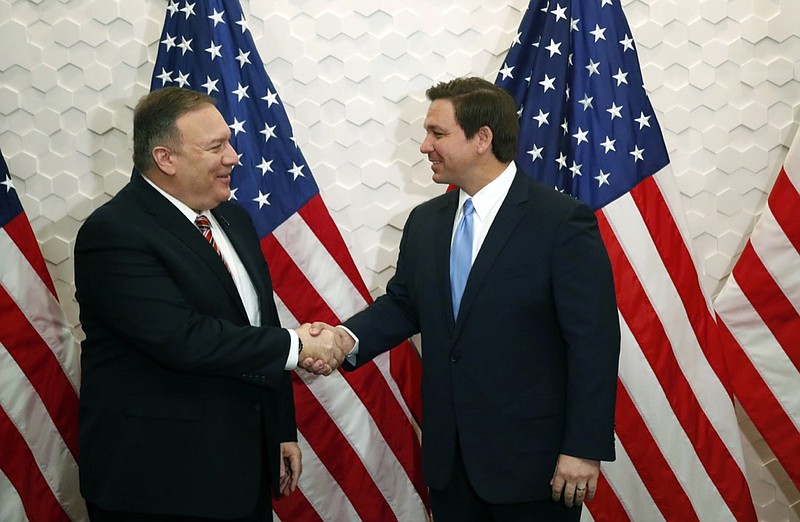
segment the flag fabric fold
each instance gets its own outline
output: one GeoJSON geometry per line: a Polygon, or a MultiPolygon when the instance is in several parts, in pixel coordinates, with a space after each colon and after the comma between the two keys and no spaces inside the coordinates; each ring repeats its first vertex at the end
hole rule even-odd
{"type": "Polygon", "coordinates": [[[656,116],[644,89],[635,43],[621,7],[615,0],[532,0],[495,82],[514,95],[520,114],[520,141],[517,162],[521,169],[536,179],[581,200],[594,208],[613,265],[622,337],[616,418],[616,461],[602,463],[598,495],[583,514],[596,520],[755,520],[755,513],[744,471],[744,461],[730,389],[730,383],[711,306],[703,290],[683,232],[685,228],[667,165],[669,159],[656,116]]]}
{"type": "Polygon", "coordinates": [[[723,333],[725,353],[731,373],[733,389],[736,397],[785,470],[796,487],[800,489],[800,224],[795,211],[800,207],[800,132],[795,137],[762,212],[740,257],[714,303],[723,333]]]}
{"type": "Polygon", "coordinates": [[[78,416],[79,352],[33,231],[22,207],[5,162],[0,153],[0,519],[11,520],[83,521],[87,519],[85,504],[79,492],[78,473],[78,416]]]}
{"type": "MultiPolygon", "coordinates": [[[[202,91],[214,97],[232,132],[232,144],[240,158],[232,173],[232,198],[245,207],[253,218],[272,276],[275,295],[284,327],[316,320],[336,324],[368,305],[372,299],[323,201],[309,167],[297,145],[280,96],[267,75],[238,0],[203,0],[195,1],[169,1],[150,89],[174,86],[202,91]]],[[[318,377],[298,371],[294,376],[299,441],[304,457],[304,470],[297,492],[273,504],[275,515],[280,520],[426,520],[427,491],[422,483],[418,426],[420,415],[419,392],[420,358],[408,341],[357,372],[318,377]]]]}

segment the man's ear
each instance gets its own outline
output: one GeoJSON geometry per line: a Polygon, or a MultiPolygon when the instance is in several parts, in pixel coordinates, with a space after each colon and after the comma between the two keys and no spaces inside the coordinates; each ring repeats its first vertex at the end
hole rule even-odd
{"type": "Polygon", "coordinates": [[[155,146],[152,151],[153,158],[156,165],[163,173],[170,176],[175,174],[174,157],[174,153],[169,148],[162,146],[155,146]]]}
{"type": "Polygon", "coordinates": [[[476,132],[475,137],[476,143],[478,148],[478,152],[482,154],[488,152],[492,152],[493,133],[491,129],[487,126],[483,126],[476,132]]]}

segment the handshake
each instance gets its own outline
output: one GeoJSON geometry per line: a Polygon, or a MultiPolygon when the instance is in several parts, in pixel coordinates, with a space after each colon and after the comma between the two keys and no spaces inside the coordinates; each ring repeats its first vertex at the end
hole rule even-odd
{"type": "Polygon", "coordinates": [[[298,358],[298,366],[309,372],[319,375],[330,375],[353,349],[356,341],[342,328],[336,328],[321,322],[305,323],[295,331],[302,343],[302,349],[298,358]]]}

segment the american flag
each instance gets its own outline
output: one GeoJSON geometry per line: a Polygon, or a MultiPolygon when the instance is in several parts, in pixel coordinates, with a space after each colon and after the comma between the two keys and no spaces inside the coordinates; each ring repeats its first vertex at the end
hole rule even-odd
{"type": "MultiPolygon", "coordinates": [[[[169,1],[150,89],[174,86],[202,91],[214,97],[232,132],[232,143],[239,155],[239,163],[232,172],[232,197],[250,212],[261,240],[262,250],[268,262],[283,326],[289,327],[315,320],[337,324],[371,302],[370,296],[325,205],[308,164],[297,145],[280,96],[267,75],[238,0],[169,1]]],[[[294,376],[299,441],[304,457],[304,470],[297,492],[273,504],[275,517],[282,520],[378,521],[427,519],[427,493],[422,482],[418,431],[420,360],[413,346],[407,342],[358,372],[319,378],[299,371],[294,376]]]]}
{"type": "Polygon", "coordinates": [[[0,520],[54,521],[87,520],[86,509],[78,488],[78,417],[79,353],[37,241],[22,207],[5,162],[0,153],[0,520]]]}
{"type": "Polygon", "coordinates": [[[795,211],[800,207],[800,132],[795,137],[763,211],[758,220],[744,250],[714,303],[719,316],[726,343],[725,350],[735,395],[797,488],[800,489],[800,224],[795,211]]]}
{"type": "Polygon", "coordinates": [[[519,107],[521,139],[517,161],[521,169],[546,184],[568,193],[594,207],[614,271],[622,336],[616,418],[616,462],[602,464],[599,491],[584,516],[598,520],[756,520],[745,475],[743,454],[724,361],[710,302],[703,292],[688,248],[671,173],[664,169],[669,159],[655,114],[644,89],[634,40],[618,0],[532,0],[495,82],[513,93],[519,107]]]}

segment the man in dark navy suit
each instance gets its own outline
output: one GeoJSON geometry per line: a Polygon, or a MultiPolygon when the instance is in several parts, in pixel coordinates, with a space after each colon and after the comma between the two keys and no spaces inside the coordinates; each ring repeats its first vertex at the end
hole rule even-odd
{"type": "MultiPolygon", "coordinates": [[[[582,503],[595,495],[601,460],[614,460],[614,414],[620,335],[611,267],[591,208],[536,182],[517,170],[513,160],[517,146],[518,124],[515,104],[510,94],[482,79],[466,78],[440,84],[426,91],[431,103],[425,121],[426,136],[420,150],[430,160],[435,182],[459,187],[413,209],[405,225],[395,274],[374,304],[333,330],[346,353],[354,347],[344,366],[359,366],[420,331],[423,356],[423,467],[435,521],[579,520],[582,503]]],[[[330,330],[325,324],[315,323],[311,332],[330,330]]]]}
{"type": "Polygon", "coordinates": [[[270,492],[287,495],[295,489],[301,470],[290,375],[300,356],[336,365],[344,355],[333,346],[333,336],[311,338],[306,325],[295,331],[280,328],[269,272],[252,222],[245,209],[230,201],[230,172],[239,160],[229,141],[230,129],[209,96],[189,90],[166,88],[149,94],[139,101],[134,114],[134,163],[139,173],[109,202],[94,212],[80,229],[75,247],[75,277],[83,331],[80,409],[80,485],[93,521],[182,521],[209,520],[272,521],[270,492]]]}

